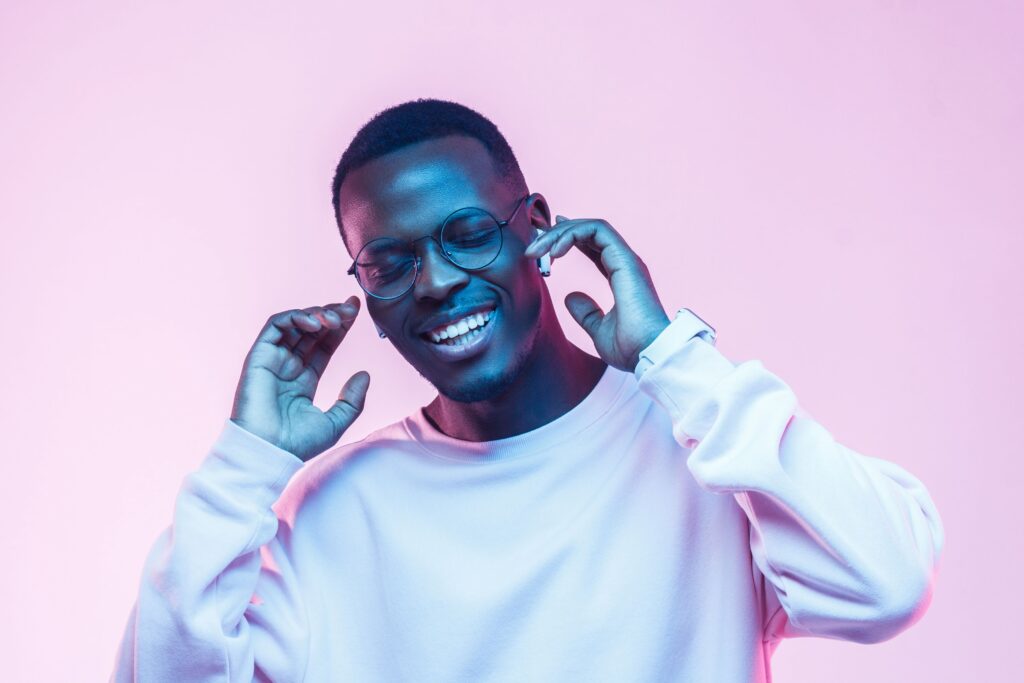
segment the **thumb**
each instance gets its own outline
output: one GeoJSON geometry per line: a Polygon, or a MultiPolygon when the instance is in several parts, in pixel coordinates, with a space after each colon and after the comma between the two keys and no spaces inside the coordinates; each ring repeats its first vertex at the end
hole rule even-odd
{"type": "Polygon", "coordinates": [[[604,314],[599,305],[589,296],[581,292],[576,291],[569,294],[565,297],[565,304],[574,320],[584,329],[591,338],[595,338],[599,327],[604,318],[604,314]]]}
{"type": "Polygon", "coordinates": [[[337,430],[337,439],[349,428],[363,410],[371,376],[365,371],[359,371],[350,377],[345,383],[339,394],[337,401],[326,413],[335,425],[337,430]]]}

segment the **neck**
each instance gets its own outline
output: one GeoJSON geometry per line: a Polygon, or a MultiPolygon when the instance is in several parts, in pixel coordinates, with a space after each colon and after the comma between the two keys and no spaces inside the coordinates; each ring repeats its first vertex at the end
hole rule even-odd
{"type": "Polygon", "coordinates": [[[439,431],[454,438],[469,441],[489,441],[518,435],[540,427],[562,416],[581,402],[597,384],[607,367],[606,362],[581,350],[569,341],[552,313],[542,328],[530,358],[522,369],[515,383],[498,397],[473,403],[459,403],[439,394],[423,411],[426,417],[439,431]]]}

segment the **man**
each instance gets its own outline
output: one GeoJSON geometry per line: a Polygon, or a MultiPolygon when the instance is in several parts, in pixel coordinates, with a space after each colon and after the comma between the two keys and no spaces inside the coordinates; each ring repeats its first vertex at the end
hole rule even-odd
{"type": "Polygon", "coordinates": [[[245,360],[231,416],[207,458],[183,483],[172,524],[149,555],[113,679],[147,681],[768,681],[770,655],[782,638],[814,635],[871,644],[890,638],[917,621],[929,605],[944,537],[940,518],[923,484],[896,464],[855,453],[799,409],[792,390],[756,360],[734,365],[715,348],[715,330],[686,308],[669,320],[642,260],[605,220],[555,217],[542,194],[530,192],[509,145],[490,121],[465,106],[420,99],[383,111],[360,130],[338,165],[333,190],[338,224],[376,329],[439,393],[429,405],[355,443],[331,449],[361,412],[370,380],[365,371],[354,374],[326,413],[311,404],[319,378],[360,310],[360,300],[283,312],[270,317],[245,360]],[[597,358],[566,341],[541,271],[575,247],[585,252],[608,279],[615,305],[605,313],[585,293],[571,293],[564,303],[594,341],[597,358]]]}

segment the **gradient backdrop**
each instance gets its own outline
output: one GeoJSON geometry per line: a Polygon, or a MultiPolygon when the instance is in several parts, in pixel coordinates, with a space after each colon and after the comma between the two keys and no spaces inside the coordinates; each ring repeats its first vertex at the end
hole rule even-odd
{"type": "MultiPolygon", "coordinates": [[[[423,95],[456,99],[491,116],[511,141],[533,191],[542,191],[558,214],[607,218],[647,261],[666,307],[690,306],[719,328],[721,350],[736,362],[756,358],[789,383],[804,406],[846,446],[903,465],[926,483],[942,514],[948,538],[932,606],[921,622],[889,642],[868,646],[816,638],[786,641],[773,659],[778,682],[1010,681],[1019,667],[1021,408],[1024,181],[1024,12],[1020,3],[883,1],[846,3],[523,2],[519,3],[11,2],[0,6],[0,271],[3,362],[0,598],[4,681],[99,681],[109,674],[147,550],[168,522],[180,480],[201,461],[229,413],[241,362],[264,320],[275,311],[342,300],[357,290],[331,216],[329,185],[336,160],[359,125],[383,107],[423,95]]],[[[328,369],[316,405],[329,407],[346,376],[363,367],[374,377],[366,411],[345,442],[427,403],[432,392],[362,317],[328,369]]],[[[587,259],[574,253],[556,264],[550,284],[557,299],[580,287],[607,305],[610,293],[587,259]]],[[[562,318],[580,344],[589,343],[566,314],[562,318]]]]}

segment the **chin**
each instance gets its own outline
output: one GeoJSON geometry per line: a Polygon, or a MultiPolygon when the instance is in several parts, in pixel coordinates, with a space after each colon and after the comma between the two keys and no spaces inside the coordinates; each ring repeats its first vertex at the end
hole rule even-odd
{"type": "Polygon", "coordinates": [[[521,348],[514,356],[510,363],[502,371],[487,373],[477,377],[471,377],[460,383],[454,384],[443,382],[432,382],[438,392],[453,401],[461,403],[472,403],[496,399],[506,392],[518,379],[529,358],[531,348],[521,348]]]}
{"type": "Polygon", "coordinates": [[[515,376],[511,372],[495,377],[489,377],[459,385],[450,386],[442,385],[434,385],[438,392],[453,401],[463,403],[473,403],[493,399],[504,393],[515,382],[515,376]]]}

